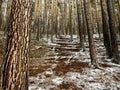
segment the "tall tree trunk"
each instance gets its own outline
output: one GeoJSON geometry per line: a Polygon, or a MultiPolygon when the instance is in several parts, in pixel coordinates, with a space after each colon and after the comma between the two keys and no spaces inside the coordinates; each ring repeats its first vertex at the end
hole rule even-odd
{"type": "Polygon", "coordinates": [[[119,33],[119,38],[120,36],[120,0],[117,0],[118,6],[118,19],[119,27],[118,25],[119,33]]]}
{"type": "Polygon", "coordinates": [[[99,16],[98,11],[98,7],[97,0],[95,0],[95,6],[96,18],[97,28],[99,36],[99,38],[101,38],[100,29],[99,16]]]}
{"type": "Polygon", "coordinates": [[[82,12],[83,20],[83,28],[84,38],[85,43],[86,41],[87,29],[86,21],[85,12],[83,8],[82,12]]]}
{"type": "Polygon", "coordinates": [[[84,43],[83,30],[82,21],[81,23],[82,19],[82,17],[81,17],[82,15],[82,11],[80,7],[81,5],[80,4],[81,2],[77,0],[76,1],[77,6],[77,10],[78,22],[78,27],[79,31],[80,43],[80,47],[84,49],[84,43]]]}
{"type": "Polygon", "coordinates": [[[86,19],[87,25],[88,38],[89,42],[90,55],[91,59],[91,64],[92,64],[96,67],[98,67],[98,63],[96,55],[95,45],[93,37],[92,24],[91,18],[90,14],[91,16],[90,11],[90,0],[84,0],[84,6],[86,19]]]}
{"type": "Polygon", "coordinates": [[[65,22],[64,27],[64,32],[66,36],[67,34],[67,13],[68,15],[67,10],[68,10],[67,7],[67,0],[64,0],[64,19],[65,17],[64,22],[65,22]]]}
{"type": "Polygon", "coordinates": [[[5,36],[7,33],[7,29],[10,23],[10,16],[11,10],[12,0],[8,0],[7,2],[7,6],[6,17],[4,29],[6,30],[4,30],[5,32],[5,36]]]}
{"type": "Polygon", "coordinates": [[[36,40],[39,41],[40,39],[41,38],[43,37],[41,36],[42,34],[41,33],[41,29],[40,22],[41,24],[40,20],[41,21],[40,17],[41,18],[40,16],[38,19],[37,17],[37,25],[36,23],[37,27],[37,33],[36,40]]]}
{"type": "Polygon", "coordinates": [[[0,29],[1,31],[2,21],[2,0],[0,0],[0,29]]]}
{"type": "Polygon", "coordinates": [[[28,71],[29,51],[29,42],[30,22],[30,16],[31,0],[13,0],[12,5],[10,17],[10,25],[8,29],[7,45],[6,49],[5,58],[3,62],[2,71],[2,90],[28,90],[28,71]]]}
{"type": "Polygon", "coordinates": [[[111,44],[110,37],[109,26],[108,19],[108,15],[107,10],[106,1],[105,0],[101,0],[101,5],[102,17],[102,21],[103,33],[104,43],[106,50],[107,54],[109,57],[110,59],[112,56],[111,44]]]}
{"type": "Polygon", "coordinates": [[[72,26],[72,1],[69,1],[69,19],[70,17],[69,21],[70,19],[69,24],[69,30],[70,38],[72,39],[73,38],[72,33],[73,35],[72,26]]]}
{"type": "Polygon", "coordinates": [[[55,32],[54,23],[54,0],[52,0],[52,8],[51,12],[52,10],[51,15],[51,41],[53,41],[53,36],[55,32]]]}
{"type": "Polygon", "coordinates": [[[42,9],[41,11],[42,4],[41,6],[42,2],[42,0],[37,0],[35,3],[35,8],[33,9],[35,9],[34,13],[34,17],[35,21],[34,19],[35,23],[35,26],[34,24],[36,31],[37,35],[36,33],[36,40],[40,41],[39,40],[41,37],[42,39],[42,35],[41,32],[42,34],[41,25],[41,20],[42,22],[41,15],[42,17],[41,13],[42,9]]]}
{"type": "Polygon", "coordinates": [[[64,12],[63,8],[64,8],[62,0],[60,0],[60,10],[61,18],[60,22],[61,26],[60,24],[61,32],[62,33],[60,34],[65,35],[64,28],[64,22],[65,24],[64,19],[64,12]]]}
{"type": "Polygon", "coordinates": [[[120,59],[118,50],[117,41],[115,29],[115,22],[114,18],[115,20],[114,16],[113,7],[112,0],[107,0],[108,11],[109,21],[110,32],[111,38],[112,54],[113,56],[113,62],[118,63],[120,63],[120,59]]]}
{"type": "Polygon", "coordinates": [[[47,32],[46,31],[46,27],[47,15],[47,4],[46,0],[44,0],[44,7],[43,20],[43,33],[47,32]]]}
{"type": "Polygon", "coordinates": [[[58,19],[58,0],[56,0],[55,9],[55,35],[57,38],[58,31],[57,33],[58,22],[57,17],[58,19]]]}
{"type": "Polygon", "coordinates": [[[50,26],[50,1],[47,0],[47,4],[48,14],[47,13],[48,17],[47,22],[47,28],[46,26],[47,32],[47,40],[49,38],[49,34],[50,26]]]}

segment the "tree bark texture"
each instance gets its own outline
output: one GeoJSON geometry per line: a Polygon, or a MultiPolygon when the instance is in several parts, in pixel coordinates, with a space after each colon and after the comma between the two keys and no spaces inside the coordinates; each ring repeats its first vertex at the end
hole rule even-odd
{"type": "Polygon", "coordinates": [[[111,40],[112,52],[113,58],[113,62],[118,63],[120,62],[119,53],[118,51],[117,40],[115,29],[115,21],[113,7],[112,0],[107,0],[108,11],[109,21],[109,29],[110,27],[109,31],[110,29],[111,40]]]}
{"type": "Polygon", "coordinates": [[[13,0],[12,5],[10,17],[10,24],[7,30],[8,30],[7,45],[6,49],[5,58],[3,62],[2,71],[2,90],[28,90],[28,71],[29,51],[29,42],[30,22],[30,14],[31,4],[31,0],[13,0]]]}
{"type": "Polygon", "coordinates": [[[91,16],[90,11],[90,0],[84,0],[84,6],[86,19],[87,27],[88,37],[89,45],[90,53],[91,63],[96,67],[98,67],[98,63],[96,55],[95,45],[93,37],[93,33],[92,26],[91,18],[90,14],[91,16]]]}
{"type": "Polygon", "coordinates": [[[107,8],[106,1],[105,0],[101,0],[101,7],[102,17],[102,21],[103,33],[104,43],[106,50],[107,53],[110,58],[112,57],[112,52],[111,48],[110,35],[109,28],[108,17],[107,8]]]}

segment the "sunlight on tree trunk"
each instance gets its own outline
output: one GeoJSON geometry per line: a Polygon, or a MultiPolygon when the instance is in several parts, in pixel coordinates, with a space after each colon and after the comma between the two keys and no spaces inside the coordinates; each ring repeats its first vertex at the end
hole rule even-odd
{"type": "Polygon", "coordinates": [[[28,90],[28,71],[29,51],[29,43],[30,23],[30,17],[31,1],[29,0],[13,0],[12,5],[10,17],[10,24],[8,29],[7,27],[8,32],[7,41],[7,45],[5,54],[5,58],[3,62],[2,73],[2,90],[28,90]]]}

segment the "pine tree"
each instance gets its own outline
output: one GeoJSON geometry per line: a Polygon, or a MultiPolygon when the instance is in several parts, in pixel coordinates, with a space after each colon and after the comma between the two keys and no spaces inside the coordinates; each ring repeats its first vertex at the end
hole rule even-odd
{"type": "Polygon", "coordinates": [[[90,11],[90,0],[84,0],[84,6],[86,19],[87,27],[88,36],[89,46],[90,52],[91,64],[92,64],[96,67],[98,67],[98,63],[96,55],[95,45],[93,37],[93,35],[92,24],[91,18],[90,14],[91,16],[90,11]]]}
{"type": "Polygon", "coordinates": [[[83,28],[82,24],[83,26],[82,21],[82,11],[80,7],[81,7],[80,2],[81,1],[76,0],[77,7],[77,11],[78,21],[78,27],[79,31],[80,43],[80,47],[84,49],[84,43],[83,30],[83,28]]]}
{"type": "Polygon", "coordinates": [[[0,0],[0,28],[1,30],[2,20],[2,0],[0,0]]]}
{"type": "Polygon", "coordinates": [[[13,0],[12,5],[10,17],[10,24],[8,28],[6,29],[8,30],[7,43],[5,55],[5,58],[3,62],[2,73],[2,90],[28,90],[28,71],[29,51],[29,41],[30,25],[30,14],[31,4],[31,0],[13,0]]]}
{"type": "Polygon", "coordinates": [[[113,7],[112,0],[107,0],[107,5],[108,9],[106,10],[108,10],[109,22],[109,29],[110,27],[109,31],[110,29],[111,41],[111,46],[113,58],[113,62],[118,63],[120,63],[120,59],[118,49],[117,43],[117,39],[115,29],[115,20],[114,16],[113,7]]]}
{"type": "Polygon", "coordinates": [[[107,8],[106,1],[104,0],[100,0],[101,2],[101,6],[102,18],[102,22],[103,32],[104,44],[106,49],[107,55],[110,57],[108,58],[112,58],[112,52],[111,48],[110,35],[109,28],[108,17],[107,8]]]}

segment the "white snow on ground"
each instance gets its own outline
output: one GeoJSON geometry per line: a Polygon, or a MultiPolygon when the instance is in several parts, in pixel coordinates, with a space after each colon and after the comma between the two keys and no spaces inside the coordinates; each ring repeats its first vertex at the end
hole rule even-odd
{"type": "Polygon", "coordinates": [[[93,37],[94,38],[99,38],[99,35],[98,34],[94,34],[93,37]]]}
{"type": "Polygon", "coordinates": [[[53,84],[58,85],[62,84],[63,80],[61,77],[57,77],[53,79],[52,80],[53,84]]]}
{"type": "Polygon", "coordinates": [[[40,87],[38,87],[35,85],[32,86],[31,87],[30,85],[29,90],[47,90],[40,87]]]}
{"type": "MultiPolygon", "coordinates": [[[[44,71],[44,72],[37,75],[37,77],[30,77],[29,79],[31,83],[30,82],[29,90],[60,90],[57,87],[57,86],[68,83],[73,83],[77,88],[76,90],[110,90],[120,90],[120,65],[112,63],[110,58],[108,60],[105,52],[105,48],[103,46],[103,42],[102,44],[100,40],[100,42],[96,42],[96,47],[98,52],[99,50],[99,54],[97,51],[97,55],[98,59],[101,64],[106,64],[111,66],[109,67],[104,67],[103,70],[99,69],[91,68],[87,68],[89,67],[84,68],[82,72],[68,72],[63,75],[57,76],[53,70],[56,66],[57,66],[58,62],[55,62],[51,64],[53,66],[48,70],[44,71]],[[105,62],[102,61],[104,60],[105,62]]],[[[72,63],[72,60],[68,60],[71,58],[75,58],[79,60],[76,61],[83,62],[90,62],[89,49],[87,48],[85,48],[85,51],[81,50],[78,52],[71,52],[72,55],[68,56],[62,56],[59,58],[70,58],[64,61],[68,64],[72,63]]],[[[49,39],[47,42],[48,45],[51,45],[54,46],[58,44],[52,43],[49,39]]],[[[60,57],[56,55],[58,54],[54,54],[57,56],[52,56],[56,59],[55,60],[60,57]]],[[[72,43],[75,43],[79,41],[79,40],[75,39],[77,40],[72,41],[72,43]]],[[[98,38],[99,37],[96,33],[96,35],[94,35],[94,38],[98,38]]],[[[66,38],[70,38],[69,34],[68,36],[67,34],[66,38]]],[[[74,36],[74,38],[77,38],[77,36],[74,36]]],[[[65,90],[69,90],[67,89],[62,89],[65,90]]],[[[46,63],[49,61],[45,61],[46,63]]],[[[87,43],[86,46],[88,46],[87,43]]],[[[44,40],[46,40],[45,38],[44,40]]]]}
{"type": "MultiPolygon", "coordinates": [[[[66,75],[60,77],[58,76],[54,76],[51,78],[43,77],[41,77],[45,79],[38,79],[37,77],[35,78],[30,78],[30,82],[31,80],[35,81],[35,84],[30,85],[29,90],[50,90],[50,86],[49,85],[47,86],[46,84],[49,83],[53,84],[52,88],[57,86],[58,85],[62,84],[63,82],[65,83],[70,82],[75,84],[77,86],[75,87],[82,88],[84,89],[82,90],[119,90],[120,88],[120,81],[114,81],[113,79],[113,75],[111,73],[107,72],[103,72],[102,70],[96,69],[90,69],[86,68],[83,73],[75,72],[69,72],[65,74],[66,75]],[[45,84],[46,85],[46,87],[41,87],[43,86],[39,87],[40,82],[41,84],[45,84]],[[85,87],[82,87],[83,86],[85,87]]],[[[112,71],[110,72],[114,72],[117,71],[111,68],[106,68],[112,71]]]]}

